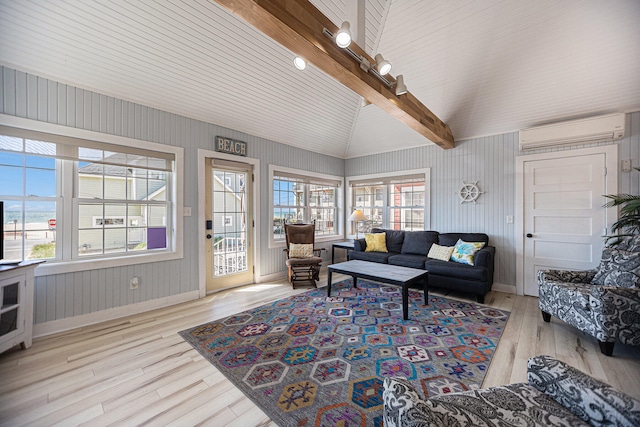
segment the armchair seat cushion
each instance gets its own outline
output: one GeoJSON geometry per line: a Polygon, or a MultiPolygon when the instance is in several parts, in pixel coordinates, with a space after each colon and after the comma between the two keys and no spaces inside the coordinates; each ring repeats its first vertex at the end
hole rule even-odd
{"type": "Polygon", "coordinates": [[[317,265],[319,266],[322,261],[322,259],[323,258],[314,256],[315,257],[303,258],[290,258],[285,261],[286,265],[291,267],[302,266],[317,265]]]}

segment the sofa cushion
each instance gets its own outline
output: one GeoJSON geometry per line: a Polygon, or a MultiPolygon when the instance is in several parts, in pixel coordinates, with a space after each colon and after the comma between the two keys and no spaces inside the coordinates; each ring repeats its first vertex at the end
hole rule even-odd
{"type": "Polygon", "coordinates": [[[485,242],[469,242],[459,239],[454,247],[451,257],[452,261],[473,266],[475,253],[481,249],[485,246],[485,242]]]}
{"type": "Polygon", "coordinates": [[[366,247],[365,252],[388,252],[386,244],[386,233],[367,233],[365,235],[366,247]]]}
{"type": "Polygon", "coordinates": [[[427,257],[419,255],[407,254],[401,254],[389,257],[388,262],[389,264],[407,267],[419,269],[424,269],[425,262],[427,259],[427,257]]]}
{"type": "Polygon", "coordinates": [[[402,254],[409,254],[425,256],[427,255],[432,247],[432,245],[438,241],[438,232],[432,231],[406,231],[405,233],[401,251],[402,254]]]}
{"type": "Polygon", "coordinates": [[[610,248],[604,248],[602,254],[601,261],[594,277],[591,283],[598,285],[617,286],[628,288],[640,288],[640,252],[630,252],[622,250],[610,248]]]}
{"type": "Polygon", "coordinates": [[[476,266],[471,266],[463,264],[431,259],[428,259],[424,266],[429,271],[429,275],[435,275],[465,280],[478,281],[487,281],[487,268],[476,266]]]}
{"type": "Polygon", "coordinates": [[[438,244],[445,246],[455,246],[456,242],[461,239],[461,240],[469,242],[484,242],[485,246],[489,246],[489,238],[487,234],[481,233],[440,233],[438,237],[438,244]]]}
{"type": "Polygon", "coordinates": [[[454,247],[448,247],[439,245],[434,243],[431,247],[427,256],[430,258],[445,261],[449,261],[453,252],[454,247]]]}
{"type": "Polygon", "coordinates": [[[354,251],[350,251],[348,257],[349,260],[360,260],[388,264],[388,258],[394,255],[398,255],[397,253],[383,252],[368,252],[354,251]]]}
{"type": "Polygon", "coordinates": [[[421,399],[410,382],[403,378],[385,378],[383,393],[383,408],[384,426],[389,427],[412,426],[489,426],[493,427],[519,425],[590,426],[554,400],[527,384],[519,383],[470,391],[438,395],[425,400],[421,399]]]}
{"type": "Polygon", "coordinates": [[[388,251],[391,252],[401,253],[405,232],[401,230],[392,230],[373,228],[371,233],[380,233],[384,232],[386,235],[386,246],[388,251]]]}

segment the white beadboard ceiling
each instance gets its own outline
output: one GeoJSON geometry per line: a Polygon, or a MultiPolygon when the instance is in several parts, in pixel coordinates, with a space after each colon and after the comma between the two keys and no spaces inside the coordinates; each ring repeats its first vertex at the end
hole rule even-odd
{"type": "MultiPolygon", "coordinates": [[[[67,84],[204,121],[301,148],[343,159],[425,145],[432,143],[373,105],[362,107],[360,97],[311,65],[301,72],[292,67],[293,54],[211,0],[0,0],[0,64],[67,84]]],[[[379,52],[393,63],[392,75],[402,74],[410,91],[450,127],[456,140],[513,131],[534,125],[617,111],[640,111],[640,0],[365,0],[365,40],[357,42],[372,56],[379,52]]],[[[344,19],[356,23],[357,0],[312,0],[315,5],[338,26],[344,19]]]]}

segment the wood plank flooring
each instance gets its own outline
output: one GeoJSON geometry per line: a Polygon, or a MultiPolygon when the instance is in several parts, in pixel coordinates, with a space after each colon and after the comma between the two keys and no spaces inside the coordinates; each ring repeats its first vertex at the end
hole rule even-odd
{"type": "MultiPolygon", "coordinates": [[[[192,425],[227,426],[276,426],[273,422],[195,350],[177,335],[178,331],[308,290],[304,288],[294,290],[284,281],[279,283],[259,284],[221,292],[199,300],[37,339],[29,350],[14,349],[0,355],[0,426],[83,425],[90,426],[165,425],[188,426],[192,425]]],[[[535,298],[492,292],[486,298],[487,305],[512,312],[483,385],[490,386],[526,381],[526,366],[529,356],[547,354],[558,358],[640,399],[640,348],[616,344],[613,358],[602,355],[594,339],[555,319],[549,324],[543,322],[535,298]]],[[[433,293],[473,301],[469,295],[433,293]]],[[[341,280],[340,275],[334,275],[334,282],[341,280]]],[[[327,283],[324,275],[320,283],[327,283]]]]}

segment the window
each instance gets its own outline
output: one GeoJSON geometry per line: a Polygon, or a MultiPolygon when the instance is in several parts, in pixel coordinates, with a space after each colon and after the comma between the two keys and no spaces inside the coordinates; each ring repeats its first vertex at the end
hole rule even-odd
{"type": "MultiPolygon", "coordinates": [[[[429,175],[429,170],[409,171],[398,175],[384,176],[370,176],[352,177],[348,179],[348,185],[350,189],[350,199],[351,211],[360,208],[369,220],[358,222],[358,233],[368,232],[373,228],[384,228],[398,230],[425,230],[429,223],[428,207],[429,191],[428,179],[429,175]]],[[[356,234],[355,224],[349,224],[351,234],[356,234]]]]}
{"type": "Polygon", "coordinates": [[[5,239],[11,240],[11,249],[5,248],[5,258],[13,260],[32,259],[47,259],[53,261],[71,261],[83,259],[102,259],[139,254],[175,251],[175,231],[172,225],[176,207],[173,182],[176,164],[176,151],[173,146],[167,152],[136,148],[142,145],[160,145],[137,141],[136,147],[101,142],[0,126],[0,199],[5,201],[4,216],[13,226],[5,227],[5,239]]]}
{"type": "Polygon", "coordinates": [[[272,185],[271,209],[273,213],[273,231],[271,237],[272,243],[285,241],[284,228],[284,222],[299,222],[308,223],[315,221],[316,240],[326,237],[335,238],[340,232],[339,222],[340,202],[342,195],[341,189],[342,179],[334,176],[310,174],[308,172],[270,166],[270,181],[272,185]]]}

